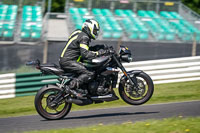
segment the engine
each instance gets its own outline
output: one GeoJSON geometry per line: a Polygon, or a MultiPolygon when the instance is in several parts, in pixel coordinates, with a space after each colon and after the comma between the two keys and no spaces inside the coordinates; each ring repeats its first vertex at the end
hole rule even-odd
{"type": "Polygon", "coordinates": [[[102,78],[97,78],[99,79],[95,80],[94,81],[89,83],[89,90],[87,90],[91,93],[89,94],[96,95],[102,95],[100,96],[107,95],[109,93],[110,93],[112,86],[112,80],[108,80],[108,78],[103,77],[105,78],[100,77],[102,78]]]}

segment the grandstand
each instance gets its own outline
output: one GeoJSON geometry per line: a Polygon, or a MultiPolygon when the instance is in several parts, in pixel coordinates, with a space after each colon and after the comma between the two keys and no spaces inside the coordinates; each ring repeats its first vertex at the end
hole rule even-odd
{"type": "Polygon", "coordinates": [[[90,11],[86,8],[77,8],[71,7],[73,8],[69,8],[69,14],[73,23],[74,23],[75,28],[80,29],[82,24],[86,19],[91,18],[98,20],[102,28],[102,39],[118,39],[122,37],[127,37],[132,40],[145,40],[149,39],[157,41],[157,40],[176,41],[193,41],[194,34],[196,37],[196,41],[200,41],[200,30],[191,24],[186,19],[176,12],[172,11],[161,11],[157,13],[151,10],[138,10],[136,13],[129,9],[116,9],[112,12],[108,9],[104,9],[94,8],[90,11]]]}
{"type": "MultiPolygon", "coordinates": [[[[61,25],[56,25],[58,28],[62,26],[65,30],[61,36],[65,37],[75,29],[80,29],[84,21],[91,18],[98,20],[101,26],[101,34],[98,40],[115,40],[130,41],[173,42],[191,42],[195,41],[200,42],[200,28],[199,23],[200,16],[196,14],[186,7],[178,0],[173,0],[173,2],[167,2],[159,0],[154,0],[150,1],[146,0],[139,1],[127,0],[109,0],[111,1],[101,0],[94,1],[88,0],[66,0],[64,18],[61,25]]],[[[0,3],[0,40],[6,41],[23,42],[29,42],[40,41],[46,39],[48,40],[48,35],[54,27],[44,26],[53,21],[51,18],[52,13],[47,13],[43,15],[44,7],[44,1],[38,0],[40,1],[35,0],[31,3],[14,3],[10,4],[0,3]]],[[[60,35],[59,31],[53,30],[54,35],[60,35]]],[[[60,20],[61,19],[56,17],[52,19],[60,20]]]]}
{"type": "Polygon", "coordinates": [[[87,19],[96,19],[100,24],[101,29],[100,34],[96,42],[91,44],[99,43],[100,44],[105,43],[111,45],[116,49],[122,44],[127,46],[132,50],[134,50],[134,59],[139,61],[143,60],[180,57],[195,55],[200,55],[200,51],[198,50],[200,47],[200,15],[194,12],[183,4],[178,0],[66,0],[64,11],[60,13],[51,12],[51,0],[45,3],[46,0],[2,0],[0,4],[0,55],[2,59],[0,61],[0,69],[16,68],[29,59],[33,59],[37,58],[46,60],[48,62],[57,62],[60,53],[72,31],[76,29],[80,29],[83,23],[87,19]],[[12,51],[13,59],[7,57],[8,51],[12,51]],[[45,6],[48,10],[45,13],[45,6]],[[6,45],[8,44],[17,44],[15,45],[6,45]]]}
{"type": "Polygon", "coordinates": [[[42,39],[42,33],[43,27],[42,25],[43,21],[43,17],[42,8],[43,8],[40,2],[34,2],[29,5],[22,5],[18,2],[13,1],[8,2],[8,5],[5,0],[5,3],[0,3],[0,40],[5,42],[5,41],[9,42],[9,41],[14,43],[25,42],[30,42],[41,41],[42,39]]]}
{"type": "Polygon", "coordinates": [[[4,40],[11,40],[13,39],[13,35],[15,31],[16,19],[18,6],[16,5],[0,5],[0,37],[4,40]]]}
{"type": "Polygon", "coordinates": [[[32,39],[37,39],[41,37],[42,25],[42,11],[40,6],[23,6],[22,15],[22,17],[21,22],[22,20],[21,27],[21,38],[25,40],[32,39]]]}

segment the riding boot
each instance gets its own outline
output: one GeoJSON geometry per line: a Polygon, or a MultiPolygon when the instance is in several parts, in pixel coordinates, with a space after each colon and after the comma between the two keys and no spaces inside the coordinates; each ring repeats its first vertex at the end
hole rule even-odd
{"type": "Polygon", "coordinates": [[[77,90],[74,90],[79,88],[79,83],[78,79],[73,79],[70,83],[69,88],[67,85],[66,90],[66,92],[71,94],[79,98],[83,98],[85,95],[76,91],[77,90]]]}

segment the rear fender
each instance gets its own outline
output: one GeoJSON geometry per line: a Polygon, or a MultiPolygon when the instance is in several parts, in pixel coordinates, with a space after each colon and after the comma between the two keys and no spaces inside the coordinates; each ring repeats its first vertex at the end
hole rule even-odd
{"type": "Polygon", "coordinates": [[[48,89],[55,88],[60,89],[58,90],[62,90],[62,89],[55,85],[48,84],[50,85],[46,85],[42,87],[39,91],[44,91],[48,89]]]}

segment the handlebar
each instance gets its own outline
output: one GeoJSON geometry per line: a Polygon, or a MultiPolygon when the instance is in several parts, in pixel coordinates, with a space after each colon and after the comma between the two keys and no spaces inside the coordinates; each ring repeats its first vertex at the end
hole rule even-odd
{"type": "Polygon", "coordinates": [[[39,60],[36,60],[32,61],[27,61],[26,64],[28,66],[32,65],[36,65],[39,66],[40,65],[40,61],[39,60]]]}

